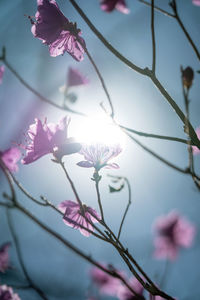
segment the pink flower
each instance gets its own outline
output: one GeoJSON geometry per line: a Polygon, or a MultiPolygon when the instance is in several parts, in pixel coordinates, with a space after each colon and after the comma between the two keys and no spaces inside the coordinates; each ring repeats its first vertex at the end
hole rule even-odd
{"type": "Polygon", "coordinates": [[[117,294],[118,298],[121,300],[145,300],[144,296],[143,295],[144,289],[142,285],[140,283],[136,278],[132,277],[129,281],[129,284],[132,288],[138,295],[139,296],[134,295],[130,290],[129,288],[124,285],[120,284],[117,294]]]}
{"type": "Polygon", "coordinates": [[[101,9],[107,12],[110,12],[114,10],[115,9],[116,9],[121,12],[125,14],[128,14],[129,12],[129,10],[126,5],[125,0],[102,0],[101,3],[101,9]]]}
{"type": "Polygon", "coordinates": [[[10,243],[6,243],[2,245],[0,249],[0,272],[4,273],[8,268],[9,266],[9,256],[8,251],[10,247],[10,243]]]}
{"type": "Polygon", "coordinates": [[[31,17],[29,17],[33,25],[31,30],[34,36],[42,40],[43,43],[49,45],[49,49],[50,55],[54,57],[63,54],[67,52],[75,59],[80,62],[83,58],[85,43],[81,36],[81,30],[77,28],[76,23],[69,22],[69,21],[63,14],[60,10],[55,0],[37,0],[38,10],[35,15],[36,21],[33,21],[31,17]]]}
{"type": "MultiPolygon", "coordinates": [[[[193,146],[192,145],[193,154],[196,155],[200,153],[200,149],[197,148],[199,147],[193,146]]],[[[200,128],[199,126],[196,130],[196,133],[199,140],[200,138],[200,128]]]]}
{"type": "Polygon", "coordinates": [[[200,6],[200,0],[192,0],[192,3],[197,6],[200,6]]]}
{"type": "Polygon", "coordinates": [[[12,288],[5,285],[0,285],[0,300],[20,300],[19,296],[18,295],[14,293],[12,288]]]}
{"type": "Polygon", "coordinates": [[[35,119],[35,123],[30,125],[29,129],[27,134],[29,139],[26,146],[22,146],[27,150],[24,158],[22,161],[23,164],[27,164],[31,163],[35,161],[46,154],[53,153],[56,157],[60,159],[64,155],[68,155],[79,151],[81,146],[80,144],[75,142],[72,138],[68,138],[68,126],[71,119],[65,117],[60,120],[58,124],[50,123],[47,124],[46,119],[43,125],[39,119],[35,119]]]}
{"type": "Polygon", "coordinates": [[[68,71],[67,78],[67,86],[68,88],[74,86],[85,85],[89,83],[88,79],[85,78],[79,71],[75,69],[70,67],[68,71]]]}
{"type": "Polygon", "coordinates": [[[84,155],[85,161],[80,161],[80,162],[76,164],[81,167],[85,167],[87,168],[94,167],[97,171],[104,167],[109,168],[107,169],[112,168],[116,169],[120,167],[115,163],[108,163],[111,159],[119,155],[122,150],[120,146],[119,145],[111,146],[107,146],[103,144],[94,144],[92,145],[83,145],[81,149],[80,154],[84,155]]]}
{"type": "Polygon", "coordinates": [[[93,223],[98,223],[100,219],[101,219],[99,215],[95,210],[90,207],[85,206],[84,204],[82,209],[79,204],[75,202],[68,200],[65,201],[60,203],[58,207],[64,214],[63,220],[65,224],[73,228],[78,229],[80,230],[81,234],[82,234],[87,237],[88,237],[92,234],[86,230],[88,229],[93,232],[94,230],[93,223]],[[87,229],[85,229],[81,227],[85,227],[87,229]],[[83,208],[84,212],[82,210],[83,208]]]}
{"type": "Polygon", "coordinates": [[[155,249],[154,255],[158,258],[167,258],[171,260],[176,259],[180,247],[189,248],[192,244],[195,233],[195,226],[190,223],[185,218],[174,211],[171,211],[168,215],[159,217],[156,221],[154,227],[157,233],[157,236],[154,241],[155,249]]]}
{"type": "Polygon", "coordinates": [[[100,293],[112,296],[116,296],[120,284],[120,280],[106,273],[100,269],[96,267],[93,267],[90,272],[90,274],[92,281],[96,284],[100,291],[100,293]]]}
{"type": "Polygon", "coordinates": [[[3,66],[4,65],[0,66],[0,85],[2,82],[3,75],[5,71],[5,67],[3,66]]]}
{"type": "Polygon", "coordinates": [[[21,156],[21,153],[19,149],[15,147],[11,148],[10,148],[2,152],[0,150],[0,157],[5,165],[11,172],[15,172],[18,171],[18,167],[17,163],[19,160],[21,156]]]}

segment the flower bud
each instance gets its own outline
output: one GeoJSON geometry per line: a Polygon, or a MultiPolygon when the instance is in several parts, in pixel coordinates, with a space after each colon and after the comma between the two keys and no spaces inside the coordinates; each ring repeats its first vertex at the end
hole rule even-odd
{"type": "Polygon", "coordinates": [[[188,90],[192,85],[194,76],[194,72],[192,68],[188,66],[186,69],[182,69],[181,67],[182,74],[182,78],[184,87],[186,87],[188,90]]]}

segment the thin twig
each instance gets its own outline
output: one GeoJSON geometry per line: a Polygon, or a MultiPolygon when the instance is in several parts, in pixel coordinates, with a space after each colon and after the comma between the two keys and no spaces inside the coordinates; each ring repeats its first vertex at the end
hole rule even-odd
{"type": "MultiPolygon", "coordinates": [[[[193,175],[195,174],[194,163],[193,155],[193,151],[191,143],[190,134],[190,129],[188,125],[189,119],[190,121],[189,105],[190,101],[189,100],[189,93],[190,87],[184,87],[184,81],[182,77],[182,89],[184,100],[185,109],[186,113],[185,128],[185,130],[188,135],[188,142],[187,140],[188,148],[189,165],[188,169],[190,170],[190,173],[195,184],[198,189],[200,190],[200,181],[197,176],[193,175]]],[[[181,72],[183,72],[182,66],[181,68],[181,72]]]]}
{"type": "Polygon", "coordinates": [[[126,130],[127,131],[131,132],[140,136],[153,138],[165,140],[168,140],[182,143],[187,144],[187,140],[185,139],[175,137],[160,135],[154,134],[138,131],[134,129],[126,127],[122,125],[117,125],[121,128],[126,130]]]}
{"type": "Polygon", "coordinates": [[[153,74],[155,74],[156,66],[156,48],[155,35],[154,18],[154,0],[151,0],[151,26],[152,42],[152,70],[153,74]]]}
{"type": "Polygon", "coordinates": [[[12,180],[11,176],[10,178],[10,173],[8,169],[6,167],[4,163],[0,157],[0,167],[2,170],[7,180],[11,191],[12,197],[12,201],[15,202],[16,196],[15,190],[14,187],[12,180]]]}
{"type": "Polygon", "coordinates": [[[111,99],[110,95],[105,84],[105,82],[95,62],[91,56],[88,50],[87,49],[86,47],[85,49],[86,53],[97,74],[101,82],[102,86],[103,89],[105,93],[109,103],[111,109],[111,113],[110,114],[111,118],[114,118],[114,109],[111,99]]]}
{"type": "Polygon", "coordinates": [[[95,185],[97,196],[97,198],[100,210],[102,222],[104,222],[104,217],[103,208],[101,202],[101,198],[99,188],[99,182],[100,180],[98,179],[99,177],[98,173],[96,170],[97,177],[96,181],[95,179],[95,185]]]}
{"type": "Polygon", "coordinates": [[[77,11],[87,24],[90,28],[101,41],[113,54],[130,67],[136,71],[144,75],[145,75],[145,70],[135,65],[130,61],[126,58],[111,45],[97,29],[88,18],[86,15],[76,2],[75,0],[69,0],[70,2],[77,11]]]}
{"type": "Polygon", "coordinates": [[[38,200],[29,193],[16,178],[12,173],[8,171],[13,180],[19,189],[30,199],[36,203],[43,206],[47,206],[47,203],[46,202],[42,202],[38,200]]]}
{"type": "MultiPolygon", "coordinates": [[[[154,9],[160,12],[169,17],[175,18],[176,17],[172,14],[159,7],[154,5],[154,9]]],[[[148,2],[144,0],[137,0],[140,2],[146,5],[151,7],[151,3],[148,2]]]]}
{"type": "Polygon", "coordinates": [[[131,197],[131,186],[129,181],[128,178],[127,178],[123,176],[118,176],[107,174],[107,176],[112,178],[120,180],[124,180],[125,181],[128,188],[128,202],[124,213],[120,225],[117,237],[118,241],[120,238],[120,236],[124,221],[127,214],[129,208],[132,202],[131,199],[132,195],[131,197]]]}
{"type": "Polygon", "coordinates": [[[177,21],[185,35],[193,49],[198,59],[200,60],[200,53],[190,35],[186,29],[178,13],[177,7],[176,0],[172,0],[172,2],[170,2],[170,6],[172,7],[175,17],[177,21]]]}
{"type": "Polygon", "coordinates": [[[82,202],[77,192],[74,184],[68,173],[66,168],[63,162],[61,162],[59,163],[63,170],[69,182],[73,192],[76,198],[76,200],[79,204],[82,209],[82,202]]]}
{"type": "Polygon", "coordinates": [[[14,242],[18,258],[22,269],[28,283],[29,283],[30,287],[34,289],[39,295],[42,299],[47,300],[49,300],[48,299],[42,290],[32,281],[31,277],[30,277],[25,265],[22,257],[22,253],[20,247],[18,239],[14,229],[14,227],[12,223],[11,217],[8,209],[6,209],[6,212],[8,223],[9,228],[14,242]]]}
{"type": "MultiPolygon", "coordinates": [[[[10,204],[0,201],[0,206],[2,206],[8,208],[14,208],[14,205],[10,204]]],[[[3,197],[5,197],[5,193],[3,193],[3,197]]]]}
{"type": "Polygon", "coordinates": [[[126,217],[128,210],[132,202],[131,201],[131,188],[129,180],[125,177],[124,178],[124,179],[127,185],[128,189],[128,203],[125,210],[120,226],[118,234],[118,240],[120,237],[121,231],[126,217]]]}
{"type": "Polygon", "coordinates": [[[189,170],[185,169],[183,169],[173,164],[162,157],[147,147],[134,137],[130,134],[127,131],[127,134],[131,140],[132,140],[143,149],[147,152],[149,153],[156,158],[168,166],[174,169],[179,172],[183,173],[184,174],[189,174],[189,170]]]}
{"type": "MultiPolygon", "coordinates": [[[[197,47],[192,39],[190,35],[186,29],[178,13],[177,8],[176,1],[172,0],[172,2],[170,2],[170,6],[172,7],[174,14],[172,14],[164,10],[157,6],[154,6],[154,9],[160,12],[169,17],[176,19],[181,28],[189,42],[193,49],[198,59],[200,60],[200,53],[197,48],[197,47]]],[[[142,3],[143,3],[148,6],[152,6],[150,5],[152,4],[144,0],[137,0],[142,3]]]]}

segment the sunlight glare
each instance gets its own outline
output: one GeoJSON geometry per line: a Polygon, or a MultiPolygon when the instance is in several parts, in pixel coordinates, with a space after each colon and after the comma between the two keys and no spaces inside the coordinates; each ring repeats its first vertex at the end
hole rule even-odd
{"type": "Polygon", "coordinates": [[[120,144],[123,148],[125,144],[125,135],[117,126],[113,124],[109,117],[94,117],[92,118],[88,118],[81,121],[78,126],[75,127],[73,131],[73,135],[76,139],[82,143],[88,144],[97,143],[102,143],[108,145],[120,144]]]}

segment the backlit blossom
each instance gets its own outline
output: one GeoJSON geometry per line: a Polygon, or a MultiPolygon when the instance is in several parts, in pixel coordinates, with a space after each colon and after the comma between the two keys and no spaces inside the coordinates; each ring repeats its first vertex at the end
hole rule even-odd
{"type": "Polygon", "coordinates": [[[132,293],[129,288],[121,283],[118,289],[117,295],[120,300],[145,300],[144,296],[143,295],[144,289],[140,282],[135,278],[133,276],[128,282],[130,286],[137,294],[137,296],[132,293]]]}
{"type": "Polygon", "coordinates": [[[185,218],[174,211],[171,211],[168,215],[159,217],[156,221],[154,227],[157,234],[154,241],[155,249],[155,257],[160,258],[167,258],[173,261],[177,256],[178,252],[181,247],[188,248],[192,245],[195,233],[195,228],[193,224],[192,224],[185,218]]]}
{"type": "MultiPolygon", "coordinates": [[[[194,146],[192,146],[193,154],[196,155],[200,153],[200,149],[198,147],[194,146]]],[[[196,130],[196,133],[199,140],[200,140],[200,128],[199,126],[196,130]]]]}
{"type": "Polygon", "coordinates": [[[6,68],[2,65],[1,67],[0,65],[0,85],[2,82],[2,80],[5,69],[6,68]]]}
{"type": "Polygon", "coordinates": [[[129,12],[129,10],[126,5],[125,0],[102,0],[101,3],[101,9],[107,12],[110,12],[114,10],[115,9],[116,9],[121,12],[125,14],[128,14],[129,12]]]}
{"type": "Polygon", "coordinates": [[[76,86],[85,85],[89,83],[89,81],[86,77],[81,74],[79,70],[75,69],[70,67],[68,70],[67,79],[67,87],[70,88],[68,87],[76,86]]]}
{"type": "Polygon", "coordinates": [[[96,284],[99,289],[100,293],[112,296],[116,296],[120,284],[120,280],[106,273],[100,269],[96,267],[93,267],[90,272],[90,274],[92,281],[96,284]]]}
{"type": "Polygon", "coordinates": [[[12,288],[5,285],[0,285],[0,300],[20,300],[19,296],[15,293],[14,293],[12,288]]]}
{"type": "Polygon", "coordinates": [[[26,154],[22,161],[23,164],[27,164],[31,163],[35,161],[46,154],[53,153],[56,157],[60,157],[64,155],[68,155],[79,151],[81,146],[78,143],[74,142],[72,138],[68,138],[68,126],[71,119],[65,117],[60,120],[58,124],[51,123],[47,123],[47,119],[43,124],[39,119],[35,119],[35,123],[30,125],[27,134],[28,136],[27,145],[23,146],[26,150],[26,154]]]}
{"type": "Polygon", "coordinates": [[[85,161],[81,161],[76,165],[83,167],[89,168],[94,167],[97,171],[104,167],[105,167],[109,169],[112,168],[117,169],[120,167],[115,163],[108,163],[110,160],[119,155],[122,150],[120,146],[119,145],[109,146],[102,144],[98,144],[86,145],[87,144],[83,145],[80,152],[79,153],[83,155],[85,159],[85,161]]]}
{"type": "Polygon", "coordinates": [[[85,205],[83,205],[83,208],[81,208],[79,204],[75,202],[68,200],[65,201],[60,203],[58,207],[64,214],[63,220],[65,224],[73,228],[78,229],[80,230],[81,234],[82,234],[87,237],[91,235],[92,234],[86,230],[88,229],[93,232],[94,230],[93,223],[98,223],[101,218],[100,217],[98,213],[92,208],[85,205]],[[85,227],[86,229],[82,228],[85,227]]]}
{"type": "Polygon", "coordinates": [[[200,0],[192,0],[192,3],[197,6],[200,6],[200,0]]]}
{"type": "Polygon", "coordinates": [[[9,255],[8,251],[10,247],[10,243],[7,243],[3,244],[0,248],[0,272],[4,272],[3,273],[8,269],[9,265],[9,255]]]}
{"type": "Polygon", "coordinates": [[[43,43],[48,45],[49,49],[50,55],[54,57],[63,54],[67,52],[75,59],[80,62],[83,58],[85,43],[81,35],[81,30],[77,28],[76,23],[69,22],[69,21],[63,14],[60,10],[55,0],[37,0],[38,10],[35,15],[36,22],[30,17],[29,17],[33,25],[31,30],[34,36],[42,40],[43,43]]]}
{"type": "Polygon", "coordinates": [[[11,148],[10,148],[2,152],[1,150],[0,153],[0,157],[5,165],[11,172],[15,172],[18,171],[18,167],[17,163],[19,160],[21,156],[21,153],[19,149],[15,147],[11,148]]]}

